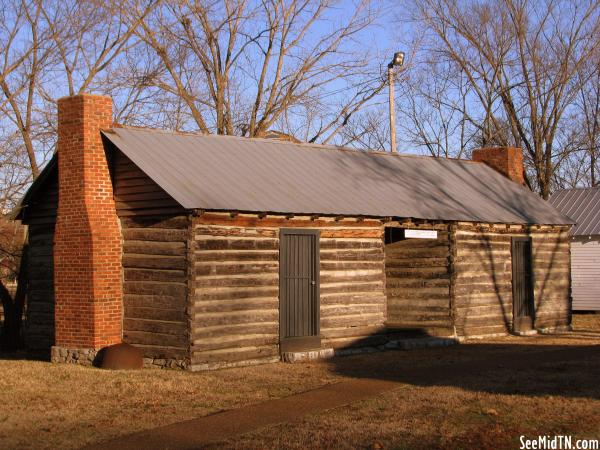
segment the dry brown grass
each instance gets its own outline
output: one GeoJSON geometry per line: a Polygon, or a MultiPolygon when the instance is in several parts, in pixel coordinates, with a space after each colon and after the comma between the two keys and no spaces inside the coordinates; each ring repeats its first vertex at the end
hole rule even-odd
{"type": "Polygon", "coordinates": [[[194,373],[172,370],[111,371],[68,365],[57,365],[43,362],[0,360],[0,448],[73,448],[119,435],[206,415],[214,412],[285,396],[317,387],[333,381],[335,375],[300,365],[293,368],[289,365],[276,364],[212,372],[194,373]]]}
{"type": "Polygon", "coordinates": [[[292,394],[343,379],[366,378],[392,378],[398,382],[398,388],[375,398],[331,411],[309,416],[297,424],[271,427],[214,446],[240,448],[367,448],[378,442],[385,448],[472,448],[518,448],[518,434],[572,434],[600,438],[600,352],[590,346],[600,344],[600,314],[574,317],[575,332],[567,335],[524,338],[508,337],[494,340],[478,341],[452,348],[402,352],[388,352],[335,359],[327,362],[295,365],[278,364],[201,373],[151,370],[123,372],[28,361],[0,360],[0,448],[71,448],[125,434],[292,394]],[[513,356],[524,360],[541,349],[548,352],[548,360],[519,371],[507,366],[484,367],[480,363],[513,356]],[[584,362],[566,363],[552,357],[552,351],[570,347],[589,346],[589,357],[584,362]],[[433,380],[402,379],[403,368],[445,366],[446,374],[436,369],[433,380]]]}

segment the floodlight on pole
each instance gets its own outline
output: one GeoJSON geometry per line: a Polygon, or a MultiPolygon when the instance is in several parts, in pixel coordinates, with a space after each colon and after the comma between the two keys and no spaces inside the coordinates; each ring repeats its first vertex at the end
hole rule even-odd
{"type": "Polygon", "coordinates": [[[390,125],[391,147],[390,151],[395,153],[396,149],[396,139],[395,116],[394,93],[394,67],[403,67],[405,55],[403,51],[394,53],[392,61],[388,65],[388,74],[389,96],[389,113],[390,125]]]}

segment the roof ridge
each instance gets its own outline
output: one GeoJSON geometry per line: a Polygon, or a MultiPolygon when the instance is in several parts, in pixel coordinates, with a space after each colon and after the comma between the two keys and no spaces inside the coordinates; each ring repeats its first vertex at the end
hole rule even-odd
{"type": "Polygon", "coordinates": [[[431,159],[442,161],[448,161],[460,163],[467,163],[482,164],[481,162],[465,159],[446,157],[437,157],[429,155],[420,155],[395,152],[395,153],[379,150],[354,148],[346,146],[339,146],[306,142],[302,141],[298,142],[286,141],[268,138],[239,136],[235,135],[222,135],[200,132],[187,132],[146,127],[116,124],[111,129],[102,131],[109,133],[115,133],[115,129],[129,129],[135,131],[143,131],[185,136],[194,137],[202,137],[222,139],[261,141],[278,145],[286,145],[327,150],[342,151],[356,153],[361,153],[380,156],[410,158],[431,159]]]}

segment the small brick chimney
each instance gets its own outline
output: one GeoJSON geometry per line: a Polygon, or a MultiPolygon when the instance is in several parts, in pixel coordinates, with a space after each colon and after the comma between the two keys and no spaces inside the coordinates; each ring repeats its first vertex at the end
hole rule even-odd
{"type": "Polygon", "coordinates": [[[60,360],[76,351],[92,358],[96,350],[122,341],[122,271],[121,258],[122,252],[121,235],[113,196],[112,183],[100,131],[112,127],[112,100],[108,97],[83,94],[58,100],[58,150],[59,198],[54,243],[55,329],[55,347],[53,351],[53,360],[60,360]]]}
{"type": "Polygon", "coordinates": [[[525,184],[524,177],[523,159],[522,150],[516,147],[488,147],[474,150],[472,154],[472,160],[478,162],[482,162],[499,172],[511,180],[521,184],[525,184]]]}

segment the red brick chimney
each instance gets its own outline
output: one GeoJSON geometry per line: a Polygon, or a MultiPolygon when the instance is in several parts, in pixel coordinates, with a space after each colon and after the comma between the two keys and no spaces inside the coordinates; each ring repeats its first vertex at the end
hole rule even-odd
{"type": "MultiPolygon", "coordinates": [[[[65,355],[64,349],[80,349],[97,350],[105,346],[122,342],[122,279],[121,258],[122,252],[121,235],[113,195],[111,179],[100,130],[112,127],[112,100],[108,97],[83,94],[58,100],[58,150],[59,198],[54,247],[55,321],[55,346],[65,355]]],[[[53,359],[60,352],[53,350],[53,359]]]]}
{"type": "Polygon", "coordinates": [[[521,184],[525,184],[524,177],[523,159],[522,150],[516,147],[488,147],[474,150],[472,154],[472,160],[478,162],[482,162],[499,172],[511,180],[521,184]]]}

